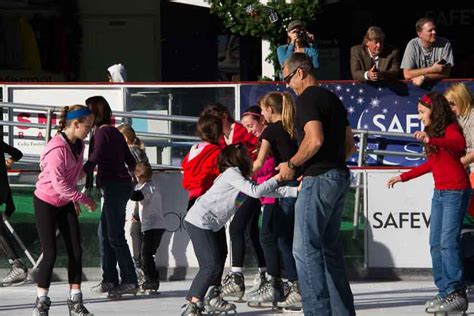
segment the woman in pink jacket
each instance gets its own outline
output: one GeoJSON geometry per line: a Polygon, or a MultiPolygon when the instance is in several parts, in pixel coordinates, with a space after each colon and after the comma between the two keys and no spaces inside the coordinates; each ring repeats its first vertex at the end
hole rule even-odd
{"type": "Polygon", "coordinates": [[[36,222],[43,258],[38,267],[37,288],[37,297],[33,315],[47,316],[49,313],[50,301],[48,293],[56,257],[56,228],[60,231],[66,247],[69,259],[68,266],[68,278],[70,286],[70,297],[67,301],[70,315],[86,315],[90,314],[84,306],[82,300],[81,286],[82,266],[82,253],[78,217],[80,210],[79,203],[84,205],[92,212],[96,207],[95,202],[79,191],[77,187],[77,183],[80,177],[83,164],[84,140],[88,134],[93,123],[93,113],[86,107],[81,105],[65,106],[60,116],[58,133],[49,141],[40,157],[40,173],[34,194],[34,205],[36,222]]]}

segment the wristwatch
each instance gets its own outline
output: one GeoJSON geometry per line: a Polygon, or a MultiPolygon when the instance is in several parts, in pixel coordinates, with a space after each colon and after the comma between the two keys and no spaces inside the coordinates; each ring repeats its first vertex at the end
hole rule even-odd
{"type": "Polygon", "coordinates": [[[287,163],[289,168],[294,170],[295,169],[298,167],[293,163],[292,164],[291,160],[287,160],[289,161],[287,163]]]}

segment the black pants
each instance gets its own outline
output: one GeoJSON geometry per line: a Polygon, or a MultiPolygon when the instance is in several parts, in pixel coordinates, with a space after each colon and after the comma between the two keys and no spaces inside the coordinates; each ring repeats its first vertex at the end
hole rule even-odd
{"type": "Polygon", "coordinates": [[[159,273],[156,268],[155,261],[155,255],[157,250],[159,246],[163,235],[166,229],[151,229],[143,232],[143,238],[141,246],[142,269],[143,269],[145,276],[146,281],[159,282],[159,273]]]}
{"type": "Polygon", "coordinates": [[[264,256],[259,237],[258,220],[260,212],[260,208],[261,204],[259,199],[247,197],[243,204],[239,207],[230,224],[229,231],[231,240],[232,262],[232,267],[243,267],[244,265],[246,242],[245,236],[248,234],[257,257],[258,267],[265,267],[266,265],[264,256]]]}
{"type": "Polygon", "coordinates": [[[184,225],[190,237],[199,265],[199,270],[190,287],[186,299],[190,301],[193,296],[203,300],[207,291],[210,286],[219,286],[221,282],[223,272],[227,255],[227,245],[226,241],[225,228],[223,228],[217,232],[212,231],[199,228],[185,221],[184,225]]]}
{"type": "Polygon", "coordinates": [[[281,277],[281,258],[278,245],[277,228],[277,216],[276,212],[281,212],[278,206],[274,204],[264,205],[262,220],[262,224],[260,232],[260,240],[263,250],[265,258],[267,265],[267,272],[270,276],[275,277],[281,277]]]}
{"type": "Polygon", "coordinates": [[[79,224],[72,201],[63,207],[56,207],[34,196],[34,205],[36,222],[43,258],[38,267],[38,287],[45,288],[49,288],[57,252],[56,233],[56,229],[60,230],[68,255],[68,278],[69,284],[80,284],[82,280],[82,253],[79,224]]]}
{"type": "Polygon", "coordinates": [[[9,260],[14,260],[19,259],[19,257],[15,249],[15,242],[11,233],[8,229],[0,214],[0,249],[9,260]]]}

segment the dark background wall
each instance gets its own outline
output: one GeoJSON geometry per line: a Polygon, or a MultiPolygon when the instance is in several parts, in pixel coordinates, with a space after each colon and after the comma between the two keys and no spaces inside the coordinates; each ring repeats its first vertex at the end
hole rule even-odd
{"type": "MultiPolygon", "coordinates": [[[[334,1],[330,4],[323,3],[315,21],[308,26],[309,30],[314,33],[318,41],[331,44],[338,48],[340,57],[339,64],[340,73],[333,76],[338,79],[350,79],[349,58],[350,47],[360,43],[367,28],[372,25],[379,25],[386,32],[386,41],[403,50],[410,39],[416,37],[415,24],[416,20],[424,16],[430,16],[436,20],[439,36],[448,38],[452,42],[455,58],[455,65],[452,76],[458,78],[474,77],[474,45],[472,39],[474,32],[474,2],[453,0],[436,6],[432,1],[414,1],[408,2],[367,0],[363,1],[347,0],[345,1],[334,1]]],[[[162,34],[162,81],[213,81],[218,79],[217,58],[217,35],[228,33],[218,19],[209,13],[209,9],[187,5],[165,2],[162,6],[161,18],[162,34]]],[[[258,80],[261,67],[261,43],[259,38],[240,37],[240,81],[258,80]]]]}

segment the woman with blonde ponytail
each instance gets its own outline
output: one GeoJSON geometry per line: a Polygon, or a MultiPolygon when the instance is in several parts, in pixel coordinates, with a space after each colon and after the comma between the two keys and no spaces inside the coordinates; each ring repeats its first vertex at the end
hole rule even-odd
{"type": "MultiPolygon", "coordinates": [[[[268,283],[249,298],[249,302],[256,303],[267,303],[270,301],[277,302],[280,307],[292,309],[301,309],[301,298],[299,287],[295,261],[292,253],[292,249],[294,225],[294,214],[296,198],[278,198],[276,204],[275,213],[272,219],[275,223],[275,233],[280,251],[282,255],[282,260],[286,275],[290,284],[290,291],[286,297],[282,297],[282,283],[280,273],[270,276],[268,283]],[[268,294],[273,292],[273,296],[268,294]]],[[[261,143],[257,158],[254,162],[253,167],[254,172],[260,169],[268,155],[272,153],[275,159],[276,165],[289,160],[298,150],[294,125],[295,110],[293,101],[291,95],[286,92],[270,92],[263,97],[260,102],[261,112],[268,124],[261,134],[261,143]]],[[[294,187],[298,185],[298,181],[290,181],[286,184],[294,187]]],[[[262,243],[263,248],[268,246],[262,243]]]]}
{"type": "Polygon", "coordinates": [[[83,304],[81,289],[82,273],[82,250],[78,217],[81,211],[79,204],[85,205],[90,211],[95,211],[96,203],[78,190],[77,183],[81,175],[84,153],[84,140],[92,128],[94,116],[87,107],[81,105],[65,106],[60,115],[58,133],[47,144],[40,157],[40,172],[33,197],[37,230],[43,254],[43,259],[38,267],[37,288],[37,297],[33,315],[48,316],[51,303],[48,294],[56,256],[56,229],[58,229],[64,240],[68,255],[68,273],[70,292],[70,297],[67,301],[70,315],[91,315],[83,304]]]}

